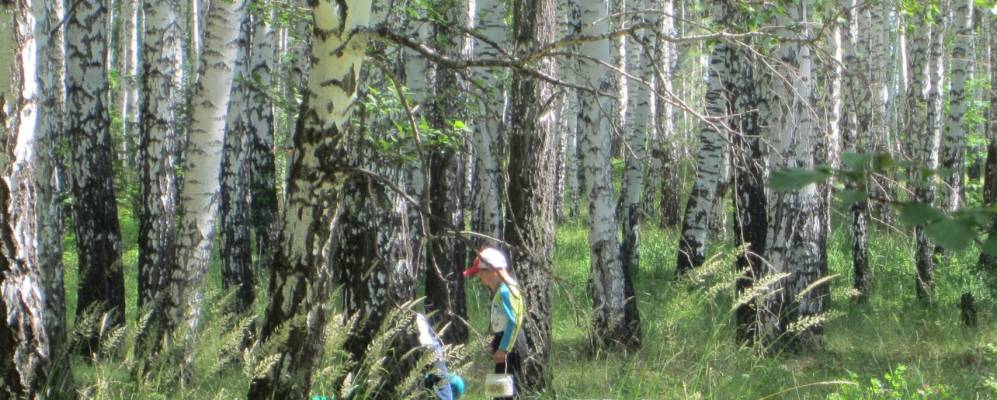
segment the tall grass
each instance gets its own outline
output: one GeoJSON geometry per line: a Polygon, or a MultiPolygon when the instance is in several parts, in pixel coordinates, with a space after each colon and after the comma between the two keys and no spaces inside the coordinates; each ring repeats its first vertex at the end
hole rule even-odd
{"type": "MultiPolygon", "coordinates": [[[[590,271],[586,225],[576,220],[559,226],[555,251],[555,299],[551,366],[555,391],[544,398],[697,399],[825,398],[854,399],[926,398],[997,399],[997,329],[995,303],[975,268],[977,251],[969,250],[949,255],[939,263],[934,301],[928,305],[917,300],[914,290],[913,244],[909,236],[892,230],[872,232],[871,263],[876,279],[867,304],[852,302],[848,233],[836,228],[829,244],[830,273],[840,275],[831,281],[831,312],[827,315],[825,348],[816,351],[760,357],[755,349],[734,344],[732,283],[723,272],[700,282],[674,281],[676,232],[645,225],[642,230],[641,267],[636,280],[637,298],[643,323],[643,346],[635,353],[592,354],[587,336],[592,304],[585,290],[590,271]],[[978,299],[980,326],[963,328],[956,308],[960,294],[971,290],[978,299]]],[[[94,363],[74,358],[75,379],[86,399],[223,399],[243,397],[250,379],[274,360],[273,349],[240,349],[236,334],[253,316],[229,316],[222,313],[225,296],[220,293],[216,270],[209,278],[208,314],[198,335],[191,379],[182,385],[172,378],[171,364],[163,364],[159,373],[136,377],[133,341],[142,328],[142,313],[135,308],[137,250],[134,246],[137,225],[126,206],[122,209],[129,325],[123,330],[104,333],[105,350],[94,363]]],[[[337,315],[329,322],[326,356],[316,376],[313,394],[331,396],[333,378],[354,369],[346,389],[361,398],[373,392],[369,382],[393,368],[384,357],[373,357],[362,369],[348,363],[338,347],[352,323],[337,315]]],[[[489,295],[479,284],[470,283],[467,290],[472,334],[471,344],[451,351],[453,366],[467,379],[469,399],[484,399],[482,381],[492,367],[485,351],[489,295]]],[[[71,235],[65,242],[67,309],[73,322],[76,296],[75,252],[71,235]]],[[[733,253],[730,243],[713,246],[714,253],[733,253]]],[[[414,384],[420,373],[412,370],[404,379],[414,384]]],[[[258,305],[268,300],[262,286],[258,305]]],[[[400,329],[397,324],[387,324],[387,330],[400,329]]]]}

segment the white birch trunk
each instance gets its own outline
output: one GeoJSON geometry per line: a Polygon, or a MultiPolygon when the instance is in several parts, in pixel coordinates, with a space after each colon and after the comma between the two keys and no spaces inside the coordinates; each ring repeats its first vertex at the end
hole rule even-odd
{"type": "MultiPolygon", "coordinates": [[[[483,117],[477,122],[473,132],[473,138],[475,162],[475,207],[477,215],[474,216],[475,231],[497,238],[502,238],[502,207],[500,157],[497,146],[502,126],[504,112],[503,102],[505,87],[500,79],[503,72],[499,70],[482,69],[476,74],[482,86],[491,90],[482,98],[483,117]]],[[[507,42],[505,25],[503,20],[506,3],[495,0],[474,0],[475,27],[485,39],[501,46],[507,42]]],[[[499,49],[483,41],[475,41],[474,46],[474,57],[481,59],[494,59],[500,56],[499,49]]]]}
{"type": "Polygon", "coordinates": [[[137,144],[139,124],[138,119],[140,112],[138,106],[139,68],[141,64],[140,55],[142,31],[140,0],[122,0],[120,42],[119,107],[120,116],[122,123],[122,153],[127,156],[132,153],[131,146],[137,144]]]}
{"type": "Polygon", "coordinates": [[[13,357],[25,398],[36,399],[66,396],[70,394],[59,392],[61,385],[70,380],[69,366],[56,360],[63,356],[66,331],[62,261],[62,246],[57,145],[62,126],[61,50],[55,31],[61,17],[61,6],[55,2],[21,0],[16,3],[15,20],[15,78],[11,93],[16,95],[15,113],[11,115],[7,165],[4,177],[10,195],[8,208],[9,226],[15,250],[7,256],[11,262],[2,282],[2,294],[7,320],[15,339],[13,357]]]}
{"type": "MultiPolygon", "coordinates": [[[[775,282],[761,312],[762,334],[766,341],[787,343],[791,346],[813,344],[821,330],[819,322],[812,319],[823,313],[829,300],[826,286],[811,289],[798,298],[808,287],[826,274],[826,265],[820,266],[820,238],[823,222],[817,212],[820,200],[816,184],[810,184],[794,192],[770,192],[768,202],[770,208],[767,241],[767,275],[789,274],[784,278],[775,282]]],[[[767,98],[761,109],[763,121],[767,121],[767,137],[773,148],[768,158],[773,170],[789,168],[810,168],[814,166],[813,150],[818,139],[816,122],[811,110],[813,102],[813,85],[811,49],[800,41],[787,40],[778,44],[773,53],[780,62],[767,73],[768,89],[767,98]]],[[[805,0],[799,4],[786,7],[788,15],[776,17],[777,35],[792,37],[798,29],[803,39],[809,39],[810,31],[805,24],[809,21],[809,11],[813,2],[805,0]]]]}
{"type": "MultiPolygon", "coordinates": [[[[579,92],[574,89],[565,89],[559,118],[561,122],[563,149],[563,163],[564,187],[562,203],[567,203],[569,218],[577,218],[580,214],[579,210],[580,194],[582,187],[579,177],[579,165],[580,161],[578,148],[579,136],[579,114],[581,110],[579,106],[579,92]]],[[[571,0],[559,0],[558,5],[560,14],[562,14],[560,36],[565,37],[581,34],[581,8],[578,2],[571,0]]],[[[572,58],[558,64],[561,79],[573,84],[577,84],[579,71],[577,59],[572,58]]],[[[571,51],[578,51],[577,46],[572,46],[571,51]]]]}
{"type": "MultiPolygon", "coordinates": [[[[107,43],[108,11],[101,2],[85,2],[77,5],[67,24],[67,107],[68,123],[66,128],[72,147],[72,162],[69,166],[72,178],[73,206],[77,247],[79,284],[76,319],[98,317],[107,324],[98,328],[107,329],[124,323],[125,311],[125,295],[122,260],[122,247],[115,195],[109,107],[109,84],[107,80],[107,43]]],[[[87,356],[98,350],[98,332],[84,332],[83,351],[87,356]]]]}
{"type": "Polygon", "coordinates": [[[203,51],[201,73],[193,93],[191,132],[182,191],[176,267],[172,269],[168,282],[168,301],[165,306],[167,325],[173,330],[186,320],[192,330],[197,326],[200,303],[203,296],[201,285],[208,266],[218,213],[221,162],[228,107],[239,46],[240,26],[245,14],[245,0],[212,2],[208,17],[204,44],[210,51],[203,51]]]}
{"type": "Polygon", "coordinates": [[[338,195],[346,177],[336,170],[347,166],[350,137],[349,119],[356,97],[361,64],[366,48],[365,35],[354,35],[354,29],[368,25],[370,16],[371,0],[336,2],[323,0],[313,2],[314,34],[312,38],[311,63],[306,96],[294,138],[294,149],[289,159],[286,210],[283,214],[280,247],[275,257],[271,281],[272,293],[261,332],[264,341],[272,337],[279,327],[300,314],[305,316],[288,325],[288,348],[266,376],[254,378],[247,397],[252,400],[278,398],[305,398],[309,393],[312,373],[323,348],[328,299],[332,288],[331,273],[324,265],[322,246],[329,241],[335,242],[335,235],[342,204],[338,195]]]}
{"type": "MultiPolygon", "coordinates": [[[[723,41],[715,45],[709,60],[707,87],[704,97],[705,105],[705,115],[708,121],[703,123],[700,132],[700,147],[697,153],[697,176],[685,209],[678,252],[677,273],[681,274],[698,267],[704,262],[708,237],[709,221],[714,214],[719,195],[720,182],[726,174],[727,142],[720,130],[727,111],[727,97],[725,93],[725,82],[730,78],[730,46],[723,41]]],[[[717,9],[714,13],[715,20],[722,22],[729,17],[717,9]]]]}
{"type": "Polygon", "coordinates": [[[956,31],[951,58],[951,85],[949,90],[950,106],[944,126],[944,133],[941,162],[941,166],[948,169],[950,174],[944,176],[943,198],[942,207],[950,212],[956,211],[962,203],[962,195],[966,145],[967,125],[964,118],[970,98],[967,98],[966,85],[975,56],[972,51],[974,2],[970,0],[956,0],[953,21],[956,31]]]}
{"type": "Polygon", "coordinates": [[[276,223],[278,210],[274,140],[275,128],[274,107],[268,91],[272,88],[275,57],[274,46],[275,35],[271,22],[277,15],[272,9],[267,17],[253,15],[253,35],[251,41],[251,57],[248,77],[253,83],[254,89],[250,90],[249,123],[251,139],[250,156],[252,165],[251,186],[252,222],[256,237],[257,259],[257,270],[263,271],[271,265],[279,228],[276,223]]]}
{"type": "MultiPolygon", "coordinates": [[[[589,203],[589,242],[591,249],[591,263],[592,277],[590,288],[594,309],[593,317],[594,341],[596,345],[613,346],[629,346],[632,338],[625,323],[625,306],[624,281],[626,277],[620,261],[610,159],[611,139],[611,102],[604,97],[589,93],[580,96],[581,119],[580,124],[581,150],[589,203]]],[[[583,27],[589,27],[583,33],[593,35],[603,34],[609,32],[609,22],[606,17],[606,9],[598,2],[582,5],[581,19],[583,27]]],[[[610,78],[601,66],[591,61],[582,61],[580,67],[581,75],[579,79],[583,86],[606,92],[612,86],[610,78]]],[[[610,58],[610,43],[600,41],[581,44],[581,52],[604,62],[610,58]]]]}
{"type": "MultiPolygon", "coordinates": [[[[641,204],[644,188],[644,168],[647,163],[647,141],[648,133],[653,131],[654,127],[653,115],[651,111],[651,100],[654,72],[653,45],[655,36],[647,29],[638,34],[639,40],[631,40],[630,65],[635,75],[649,84],[635,82],[630,91],[630,115],[627,120],[626,143],[623,150],[625,163],[621,194],[621,209],[619,213],[623,230],[623,243],[621,249],[623,268],[632,278],[639,269],[639,223],[643,216],[641,204]],[[643,54],[645,47],[648,54],[643,54]]],[[[631,5],[640,10],[645,5],[631,0],[631,5]]]]}
{"type": "MultiPolygon", "coordinates": [[[[865,146],[869,145],[870,130],[877,112],[883,109],[882,93],[867,80],[879,72],[870,68],[871,62],[866,52],[872,42],[870,32],[870,24],[866,23],[865,14],[858,6],[858,0],[843,0],[841,6],[852,10],[848,13],[848,25],[843,29],[842,46],[842,62],[844,67],[843,84],[843,100],[844,106],[841,124],[844,149],[849,152],[867,152],[865,146]]],[[[868,236],[868,201],[864,200],[855,203],[850,206],[851,221],[850,225],[853,272],[853,287],[858,292],[860,301],[867,299],[871,285],[872,272],[869,267],[868,236]]],[[[868,184],[864,182],[848,182],[845,187],[850,190],[868,190],[868,184]]]]}

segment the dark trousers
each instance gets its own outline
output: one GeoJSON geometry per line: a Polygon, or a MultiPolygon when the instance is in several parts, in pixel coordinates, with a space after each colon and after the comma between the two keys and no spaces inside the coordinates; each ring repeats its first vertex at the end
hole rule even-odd
{"type": "MultiPolygon", "coordinates": [[[[512,350],[507,355],[506,362],[495,364],[494,372],[512,374],[515,387],[516,396],[520,396],[522,389],[521,385],[522,359],[526,352],[526,345],[525,334],[521,331],[512,350]]],[[[492,354],[496,351],[504,333],[498,333],[493,336],[490,347],[492,354]]],[[[515,397],[507,397],[503,398],[495,398],[501,400],[512,399],[515,397]]]]}

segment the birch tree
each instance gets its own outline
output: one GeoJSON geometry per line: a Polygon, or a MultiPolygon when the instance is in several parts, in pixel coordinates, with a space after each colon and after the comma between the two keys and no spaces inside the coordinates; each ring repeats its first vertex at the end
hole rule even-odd
{"type": "Polygon", "coordinates": [[[255,135],[251,133],[250,108],[252,91],[247,62],[250,58],[251,20],[244,17],[236,28],[240,31],[236,42],[237,50],[233,65],[233,81],[227,111],[219,179],[221,186],[219,190],[220,248],[222,289],[235,291],[232,311],[239,313],[247,312],[255,299],[251,249],[250,187],[252,174],[252,139],[255,135]]]}
{"type": "Polygon", "coordinates": [[[967,125],[964,119],[968,104],[966,83],[969,77],[969,70],[974,60],[972,52],[974,2],[970,0],[955,0],[953,20],[955,30],[951,58],[951,84],[949,90],[949,106],[944,125],[944,133],[940,166],[950,171],[944,175],[944,186],[942,192],[942,207],[952,213],[959,208],[962,203],[963,180],[966,151],[967,125]]]}
{"type": "Polygon", "coordinates": [[[340,2],[323,0],[310,2],[314,20],[311,54],[311,63],[305,99],[300,110],[298,128],[293,137],[294,149],[288,161],[287,197],[278,250],[275,254],[271,280],[271,296],[261,334],[263,340],[271,340],[279,327],[287,323],[288,340],[280,345],[281,355],[267,375],[253,379],[247,398],[252,399],[303,398],[309,395],[312,372],[322,353],[330,292],[332,288],[331,275],[320,247],[330,240],[335,244],[338,221],[343,205],[339,196],[344,183],[343,167],[347,167],[347,146],[351,134],[348,122],[356,97],[360,68],[366,47],[365,35],[354,35],[356,29],[366,25],[370,19],[371,2],[367,0],[340,2]]]}
{"type": "MultiPolygon", "coordinates": [[[[592,278],[589,288],[593,303],[592,340],[598,345],[634,347],[639,341],[636,321],[632,324],[624,318],[627,299],[625,293],[625,281],[628,277],[625,273],[620,258],[620,250],[617,234],[616,214],[611,173],[611,121],[608,115],[612,102],[601,94],[586,93],[579,96],[580,117],[579,128],[581,140],[580,144],[589,204],[589,243],[591,250],[590,262],[592,278]]],[[[606,8],[595,2],[582,4],[581,22],[584,27],[590,27],[582,33],[593,35],[609,33],[609,24],[606,8]]],[[[586,86],[602,92],[608,92],[612,85],[610,77],[600,65],[593,61],[585,60],[580,63],[580,80],[586,86]]],[[[581,52],[605,63],[610,57],[610,43],[605,41],[584,42],[580,47],[581,52]]]]}
{"type": "Polygon", "coordinates": [[[123,152],[130,162],[135,151],[133,147],[139,142],[139,84],[141,60],[140,60],[143,31],[141,0],[122,0],[121,5],[121,12],[119,16],[122,25],[119,35],[120,54],[119,67],[120,75],[119,83],[118,108],[122,124],[122,148],[123,152]]]}
{"type": "MultiPolygon", "coordinates": [[[[115,195],[109,107],[109,86],[106,78],[108,11],[102,2],[88,2],[77,5],[67,22],[67,130],[73,148],[71,168],[75,230],[77,247],[79,284],[76,319],[98,316],[99,321],[106,322],[100,332],[124,323],[125,307],[125,293],[122,260],[122,247],[115,195]]],[[[82,350],[88,354],[97,350],[99,331],[85,333],[82,350]]]]}
{"type": "MultiPolygon", "coordinates": [[[[826,264],[822,265],[819,251],[821,230],[826,228],[818,213],[820,199],[816,184],[809,184],[796,191],[784,192],[771,191],[768,198],[768,231],[766,241],[767,268],[762,279],[773,281],[760,314],[761,334],[767,343],[779,342],[791,347],[815,344],[821,334],[820,317],[829,301],[827,290],[821,289],[819,281],[828,274],[826,264]]],[[[767,128],[766,136],[772,147],[769,157],[770,166],[774,170],[793,168],[811,169],[814,165],[814,152],[818,133],[811,107],[813,103],[813,79],[811,49],[805,41],[810,35],[808,24],[812,2],[807,0],[786,7],[787,14],[775,17],[776,34],[791,39],[796,31],[802,41],[790,39],[779,42],[772,52],[777,60],[765,76],[766,94],[760,117],[767,128]]]]}
{"type": "Polygon", "coordinates": [[[181,8],[179,0],[143,2],[146,29],[143,42],[142,74],[142,105],[140,121],[141,197],[139,219],[138,306],[152,309],[161,296],[166,277],[175,262],[175,218],[177,199],[176,169],[181,108],[183,103],[183,23],[179,12],[181,8]]]}
{"type": "MultiPolygon", "coordinates": [[[[697,153],[697,176],[688,200],[684,214],[676,268],[677,274],[683,274],[702,265],[705,260],[705,255],[708,238],[708,221],[714,211],[714,204],[720,196],[719,192],[727,151],[727,144],[717,127],[727,110],[727,102],[724,92],[724,82],[729,79],[730,61],[730,52],[728,43],[721,42],[715,44],[710,56],[705,101],[705,115],[707,119],[702,125],[700,132],[700,147],[697,153]]],[[[723,26],[728,16],[724,13],[723,8],[715,6],[713,13],[718,26],[723,26]]]]}
{"type": "Polygon", "coordinates": [[[7,137],[7,164],[4,177],[10,195],[6,215],[12,246],[6,246],[8,263],[3,279],[2,294],[7,324],[14,337],[13,360],[22,389],[20,397],[32,399],[68,396],[73,393],[72,378],[68,363],[56,362],[67,350],[61,238],[60,203],[57,166],[59,159],[57,153],[58,136],[62,129],[61,43],[56,39],[62,9],[57,2],[20,0],[15,3],[15,66],[12,93],[17,95],[7,137]]]}
{"type": "MultiPolygon", "coordinates": [[[[548,390],[552,381],[552,374],[548,362],[551,354],[553,289],[551,278],[555,221],[556,154],[557,138],[550,99],[555,94],[553,86],[521,70],[513,70],[510,92],[510,118],[509,165],[518,166],[509,170],[508,197],[509,211],[506,215],[504,238],[510,246],[511,264],[525,294],[526,314],[524,329],[530,356],[523,360],[523,375],[515,377],[529,390],[537,392],[548,390]]],[[[513,28],[511,41],[517,54],[524,54],[553,42],[556,36],[555,0],[522,1],[515,0],[511,3],[513,28]]],[[[536,68],[546,74],[552,74],[556,68],[553,59],[548,57],[539,59],[536,68]]]]}
{"type": "Polygon", "coordinates": [[[212,50],[203,52],[200,78],[196,84],[191,102],[193,109],[185,167],[184,181],[180,197],[180,219],[178,228],[176,264],[170,270],[166,280],[165,295],[154,309],[152,320],[163,325],[166,333],[175,332],[185,321],[191,330],[197,327],[200,303],[203,296],[201,285],[208,266],[218,213],[221,162],[226,120],[239,45],[240,26],[245,15],[245,1],[212,1],[206,28],[205,45],[212,50]]]}
{"type": "MultiPolygon", "coordinates": [[[[843,80],[844,114],[841,121],[843,144],[847,151],[855,153],[869,144],[870,131],[873,127],[874,107],[869,105],[880,101],[874,97],[874,89],[865,84],[871,77],[872,73],[866,51],[871,43],[870,27],[862,23],[865,19],[865,13],[859,6],[857,0],[846,0],[840,5],[850,10],[847,16],[847,24],[843,30],[842,45],[844,72],[843,80]]],[[[868,200],[864,199],[849,205],[853,277],[853,287],[858,293],[859,302],[867,299],[871,285],[872,272],[869,265],[868,232],[868,200]]],[[[850,182],[846,184],[848,190],[867,190],[866,182],[850,182]]]]}
{"type": "Polygon", "coordinates": [[[274,84],[273,75],[275,58],[274,43],[275,37],[272,22],[276,16],[274,10],[270,9],[268,16],[254,15],[252,21],[251,55],[248,78],[252,81],[254,86],[249,92],[249,121],[251,173],[251,210],[252,225],[255,233],[257,254],[257,270],[263,270],[271,265],[279,228],[276,222],[278,210],[274,145],[275,126],[273,102],[267,91],[274,84]]]}
{"type": "MultiPolygon", "coordinates": [[[[484,69],[475,72],[475,78],[480,81],[481,86],[490,90],[482,98],[480,107],[483,111],[473,130],[472,136],[475,161],[475,206],[476,214],[472,216],[472,225],[475,231],[497,238],[502,238],[502,179],[500,163],[501,157],[498,147],[505,111],[504,98],[506,94],[502,71],[484,69]]],[[[501,49],[492,44],[504,45],[507,41],[506,28],[504,21],[506,2],[491,0],[474,0],[475,29],[480,33],[481,37],[475,39],[473,49],[475,57],[481,59],[497,59],[501,49]]]]}
{"type": "MultiPolygon", "coordinates": [[[[732,200],[734,211],[734,244],[740,249],[735,262],[735,268],[739,275],[735,284],[738,297],[750,295],[751,289],[762,277],[764,270],[768,216],[765,182],[767,178],[766,144],[762,137],[762,127],[759,123],[759,110],[762,99],[758,68],[764,68],[751,49],[737,48],[732,50],[731,80],[727,85],[731,108],[727,121],[731,146],[730,150],[732,171],[732,200]]],[[[757,339],[758,310],[754,303],[749,301],[735,308],[736,342],[745,343],[757,339]]],[[[724,6],[731,15],[729,28],[744,27],[751,16],[732,8],[728,1],[724,6]]]]}

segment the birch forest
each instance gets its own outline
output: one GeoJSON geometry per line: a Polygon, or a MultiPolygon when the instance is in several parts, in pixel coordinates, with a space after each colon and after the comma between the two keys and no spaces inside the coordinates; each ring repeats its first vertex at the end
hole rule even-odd
{"type": "Polygon", "coordinates": [[[979,0],[0,0],[0,399],[484,399],[494,397],[491,372],[509,373],[518,399],[997,399],[997,2],[979,0]]]}

